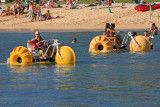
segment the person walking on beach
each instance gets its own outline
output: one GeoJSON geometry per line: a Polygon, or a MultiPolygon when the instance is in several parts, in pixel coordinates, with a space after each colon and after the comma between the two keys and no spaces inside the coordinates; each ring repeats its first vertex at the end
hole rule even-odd
{"type": "Polygon", "coordinates": [[[158,27],[154,24],[156,23],[153,23],[151,29],[150,27],[150,32],[154,35],[158,35],[158,27]]]}
{"type": "Polygon", "coordinates": [[[41,8],[39,3],[38,1],[36,5],[36,9],[37,17],[38,21],[41,21],[42,17],[41,16],[41,8]]]}

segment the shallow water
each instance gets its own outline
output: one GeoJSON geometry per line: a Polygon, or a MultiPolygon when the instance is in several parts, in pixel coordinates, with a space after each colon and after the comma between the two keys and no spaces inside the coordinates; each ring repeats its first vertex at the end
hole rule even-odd
{"type": "MultiPolygon", "coordinates": [[[[132,53],[128,51],[112,52],[113,53],[101,54],[96,55],[88,53],[89,44],[93,37],[100,35],[104,32],[43,32],[41,33],[44,39],[53,39],[55,38],[60,40],[62,46],[67,45],[73,48],[75,52],[77,57],[77,61],[75,65],[60,66],[53,64],[34,64],[31,66],[10,66],[6,64],[6,61],[9,56],[12,49],[18,46],[26,46],[26,41],[34,37],[34,33],[30,32],[16,33],[14,32],[6,33],[0,32],[0,69],[1,73],[0,78],[0,105],[3,106],[70,106],[118,106],[116,107],[123,106],[121,107],[128,106],[160,106],[160,53],[160,36],[156,36],[152,41],[154,44],[154,49],[149,52],[132,53]],[[78,43],[74,44],[70,43],[75,36],[78,40],[78,43]]],[[[128,33],[123,31],[121,35],[125,35],[128,33]]],[[[138,31],[138,34],[143,34],[143,31],[138,31]]]]}

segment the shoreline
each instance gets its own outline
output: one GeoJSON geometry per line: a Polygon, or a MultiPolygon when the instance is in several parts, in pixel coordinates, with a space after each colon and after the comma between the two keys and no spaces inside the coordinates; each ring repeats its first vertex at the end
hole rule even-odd
{"type": "MultiPolygon", "coordinates": [[[[94,31],[92,32],[104,31],[105,27],[104,29],[27,29],[18,28],[14,29],[0,29],[0,33],[5,32],[33,32],[37,31],[42,32],[90,32],[94,31]]],[[[135,28],[127,28],[129,29],[125,28],[120,28],[122,29],[118,28],[115,30],[124,31],[138,31],[149,30],[149,28],[142,29],[142,28],[137,29],[135,28]]]]}
{"type": "MultiPolygon", "coordinates": [[[[37,31],[42,32],[93,32],[104,31],[104,29],[86,29],[88,30],[80,29],[57,29],[59,30],[51,29],[53,30],[49,29],[0,29],[0,33],[1,33],[5,32],[3,33],[9,32],[7,33],[11,32],[10,33],[14,32],[18,33],[16,32],[33,32],[37,31]]],[[[139,31],[150,30],[148,29],[117,29],[115,30],[124,31],[139,31]]]]}
{"type": "MultiPolygon", "coordinates": [[[[8,26],[10,27],[6,26],[0,27],[0,32],[33,32],[37,31],[44,32],[85,32],[100,31],[104,31],[105,29],[105,25],[103,26],[98,26],[94,27],[92,26],[88,26],[82,25],[84,26],[56,26],[58,27],[51,26],[47,26],[43,27],[45,26],[35,28],[35,26],[32,27],[28,26],[8,26]]],[[[131,30],[136,31],[149,30],[150,28],[150,26],[140,25],[117,25],[115,30],[125,31],[129,30],[127,31],[133,31],[131,30]]],[[[160,27],[159,24],[158,27],[160,27]]]]}
{"type": "MultiPolygon", "coordinates": [[[[40,29],[34,30],[36,29],[32,30],[34,29],[0,29],[0,33],[1,33],[5,32],[3,33],[9,32],[7,33],[11,32],[10,33],[14,32],[18,33],[16,32],[33,32],[37,31],[42,32],[93,32],[104,31],[104,29],[86,29],[88,30],[80,29],[60,29],[62,30],[58,29],[59,30],[51,29],[53,30],[49,29],[40,29]]],[[[139,31],[150,30],[148,29],[117,29],[115,30],[124,31],[139,31]]]]}

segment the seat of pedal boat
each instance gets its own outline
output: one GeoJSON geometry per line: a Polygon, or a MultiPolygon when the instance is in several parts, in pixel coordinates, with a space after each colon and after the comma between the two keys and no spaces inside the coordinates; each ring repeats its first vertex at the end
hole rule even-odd
{"type": "Polygon", "coordinates": [[[43,57],[41,55],[35,52],[30,52],[32,53],[32,57],[43,57]]]}

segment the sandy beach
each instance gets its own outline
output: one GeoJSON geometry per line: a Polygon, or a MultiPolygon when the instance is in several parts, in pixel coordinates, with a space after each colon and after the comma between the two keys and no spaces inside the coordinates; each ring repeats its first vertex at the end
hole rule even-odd
{"type": "MultiPolygon", "coordinates": [[[[45,21],[37,21],[31,22],[31,20],[29,17],[25,17],[25,15],[22,15],[18,17],[10,16],[0,17],[0,30],[2,31],[7,29],[14,30],[22,30],[26,29],[31,30],[48,30],[59,31],[63,30],[68,31],[73,30],[78,31],[80,30],[85,31],[100,30],[104,30],[105,24],[108,23],[115,23],[116,25],[116,29],[132,30],[133,29],[148,29],[151,27],[152,23],[156,23],[156,24],[160,29],[160,9],[155,10],[152,12],[149,11],[145,12],[138,12],[134,9],[134,5],[132,4],[126,4],[126,6],[121,7],[121,4],[113,4],[110,8],[113,13],[109,14],[108,9],[105,5],[105,7],[98,6],[92,7],[88,7],[77,9],[69,9],[67,10],[63,8],[58,8],[50,9],[51,15],[54,16],[60,16],[63,18],[59,18],[45,21]]],[[[43,8],[42,10],[42,14],[46,13],[47,9],[48,8],[43,8]]]]}

